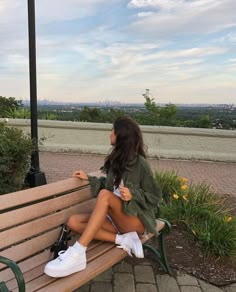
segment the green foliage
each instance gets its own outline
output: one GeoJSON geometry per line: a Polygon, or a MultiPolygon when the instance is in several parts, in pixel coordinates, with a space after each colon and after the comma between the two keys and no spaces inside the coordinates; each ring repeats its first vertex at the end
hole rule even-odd
{"type": "Polygon", "coordinates": [[[80,121],[89,122],[101,122],[101,110],[97,108],[90,108],[86,106],[85,106],[81,112],[80,115],[80,121]]]}
{"type": "Polygon", "coordinates": [[[32,148],[32,143],[30,137],[26,135],[20,130],[12,127],[8,127],[4,124],[0,122],[0,195],[3,194],[19,190],[22,186],[24,181],[25,176],[29,168],[30,164],[30,160],[32,148]]]}
{"type": "Polygon", "coordinates": [[[141,124],[154,125],[173,126],[175,125],[176,113],[176,106],[172,104],[168,104],[163,107],[162,108],[157,105],[156,104],[153,97],[151,97],[150,90],[146,88],[146,92],[143,95],[145,99],[145,101],[144,105],[148,113],[144,119],[141,123],[141,124]]]}
{"type": "Polygon", "coordinates": [[[102,109],[94,108],[90,108],[86,106],[85,106],[79,115],[79,119],[80,121],[89,122],[98,122],[107,123],[105,122],[113,123],[116,118],[125,114],[125,112],[121,110],[117,109],[108,109],[105,111],[100,110],[102,109]]]}
{"type": "Polygon", "coordinates": [[[6,118],[13,117],[13,113],[22,106],[22,102],[17,100],[13,97],[5,98],[7,97],[0,96],[0,118],[6,118]]]}
{"type": "Polygon", "coordinates": [[[160,124],[164,126],[174,126],[176,123],[176,106],[172,104],[168,104],[164,106],[166,107],[160,109],[160,124]]]}
{"type": "Polygon", "coordinates": [[[181,189],[182,182],[180,178],[178,176],[176,172],[172,171],[165,171],[161,172],[155,172],[154,176],[158,183],[160,187],[162,192],[162,196],[163,200],[167,203],[170,202],[171,198],[172,195],[181,189]]]}
{"type": "Polygon", "coordinates": [[[175,172],[155,172],[155,178],[159,183],[163,192],[163,201],[161,205],[161,211],[162,215],[175,224],[185,224],[185,225],[196,239],[200,242],[206,253],[214,254],[221,257],[228,256],[236,256],[236,220],[230,213],[231,210],[225,207],[223,199],[210,190],[210,187],[204,184],[200,184],[187,186],[187,179],[178,177],[178,176],[175,172]]]}
{"type": "MultiPolygon", "coordinates": [[[[73,105],[69,104],[61,105],[38,105],[38,119],[69,121],[83,121],[101,123],[112,123],[119,116],[123,115],[130,116],[134,119],[141,125],[147,125],[168,126],[181,127],[204,128],[231,129],[236,129],[236,107],[233,105],[197,107],[198,106],[179,106],[177,107],[173,104],[167,104],[163,107],[157,105],[149,89],[147,89],[143,95],[145,100],[143,106],[139,105],[118,105],[115,107],[111,108],[100,106],[86,106],[81,109],[81,105],[77,104],[73,105]]],[[[22,108],[22,103],[19,101],[12,97],[8,98],[0,96],[0,117],[17,118],[30,118],[30,113],[29,108],[26,107],[22,108]]]]}
{"type": "Polygon", "coordinates": [[[13,110],[12,110],[10,114],[12,115],[8,117],[14,118],[21,119],[30,119],[31,115],[30,110],[25,108],[21,108],[13,110]]]}
{"type": "Polygon", "coordinates": [[[47,111],[44,112],[39,115],[40,120],[41,119],[44,120],[56,120],[58,119],[58,115],[54,113],[47,111]]]}

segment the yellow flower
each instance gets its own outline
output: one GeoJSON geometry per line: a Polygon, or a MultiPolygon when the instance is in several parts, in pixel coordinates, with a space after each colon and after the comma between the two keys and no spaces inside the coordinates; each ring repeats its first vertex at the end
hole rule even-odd
{"type": "Polygon", "coordinates": [[[225,221],[228,222],[232,221],[233,217],[232,219],[232,216],[228,216],[230,217],[225,217],[225,221]]]}
{"type": "Polygon", "coordinates": [[[185,177],[182,177],[181,179],[182,183],[185,183],[189,180],[185,177]]]}
{"type": "Polygon", "coordinates": [[[183,195],[183,199],[186,201],[188,201],[187,196],[188,195],[183,195]]]}
{"type": "Polygon", "coordinates": [[[177,194],[173,194],[173,198],[177,200],[179,197],[177,194]]]}
{"type": "Polygon", "coordinates": [[[189,187],[186,185],[187,184],[181,186],[182,191],[183,190],[185,190],[189,187]]]}

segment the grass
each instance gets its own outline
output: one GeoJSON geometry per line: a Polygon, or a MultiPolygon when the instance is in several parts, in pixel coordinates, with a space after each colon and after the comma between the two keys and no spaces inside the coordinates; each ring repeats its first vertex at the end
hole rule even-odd
{"type": "Polygon", "coordinates": [[[163,217],[175,224],[185,224],[189,231],[200,244],[207,254],[213,254],[222,257],[236,257],[236,218],[231,214],[231,210],[224,205],[224,200],[212,191],[208,185],[202,184],[192,185],[194,184],[187,185],[187,179],[179,177],[176,172],[171,171],[171,172],[166,171],[164,172],[156,172],[155,177],[159,184],[162,190],[163,198],[160,209],[161,215],[163,217]]]}

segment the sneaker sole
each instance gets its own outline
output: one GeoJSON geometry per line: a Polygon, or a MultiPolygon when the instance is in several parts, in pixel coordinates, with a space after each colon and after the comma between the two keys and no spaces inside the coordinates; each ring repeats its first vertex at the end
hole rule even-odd
{"type": "Polygon", "coordinates": [[[53,271],[47,268],[47,266],[45,267],[44,272],[46,274],[51,277],[55,277],[55,278],[68,276],[74,273],[84,270],[86,267],[86,263],[84,264],[80,264],[82,265],[69,269],[68,269],[65,271],[53,271]]]}

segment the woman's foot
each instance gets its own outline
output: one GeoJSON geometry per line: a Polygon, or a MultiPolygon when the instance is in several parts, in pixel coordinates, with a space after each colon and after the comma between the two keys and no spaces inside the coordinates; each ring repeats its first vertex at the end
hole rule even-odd
{"type": "Polygon", "coordinates": [[[137,232],[130,232],[121,235],[117,235],[116,241],[117,242],[115,243],[119,245],[116,247],[124,249],[130,256],[132,256],[132,252],[137,258],[144,258],[143,247],[141,241],[138,236],[137,232]]]}
{"type": "Polygon", "coordinates": [[[47,263],[44,269],[44,273],[52,277],[64,277],[77,272],[84,270],[86,267],[86,255],[85,251],[78,251],[74,246],[70,246],[65,252],[59,252],[61,253],[58,258],[47,263]]]}

